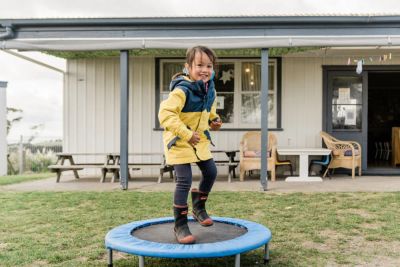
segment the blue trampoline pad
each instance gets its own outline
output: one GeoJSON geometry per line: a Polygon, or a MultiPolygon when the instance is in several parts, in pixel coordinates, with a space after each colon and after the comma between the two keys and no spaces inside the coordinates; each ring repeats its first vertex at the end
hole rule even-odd
{"type": "Polygon", "coordinates": [[[144,256],[168,258],[198,258],[221,257],[235,255],[255,249],[268,243],[272,237],[269,229],[264,226],[254,222],[234,218],[216,217],[211,217],[214,221],[214,225],[209,227],[202,227],[190,217],[189,220],[189,226],[192,232],[196,237],[196,243],[189,245],[177,244],[173,231],[174,219],[170,217],[154,219],[139,221],[119,226],[108,232],[105,239],[105,244],[108,249],[115,250],[135,255],[144,256]]]}

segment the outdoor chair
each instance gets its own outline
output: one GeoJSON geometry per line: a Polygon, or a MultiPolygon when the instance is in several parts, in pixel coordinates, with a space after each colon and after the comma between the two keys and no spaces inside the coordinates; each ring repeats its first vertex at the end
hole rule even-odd
{"type": "MultiPolygon", "coordinates": [[[[312,169],[314,165],[321,166],[320,175],[323,175],[327,169],[329,164],[331,160],[331,155],[326,155],[319,159],[314,159],[310,161],[309,168],[309,175],[311,176],[312,169]]],[[[328,170],[327,175],[330,179],[329,171],[328,170]]]]}
{"type": "Polygon", "coordinates": [[[329,169],[342,168],[352,169],[352,178],[355,179],[355,169],[358,168],[358,174],[360,177],[362,173],[361,166],[361,157],[362,153],[360,144],[354,141],[345,141],[339,140],[325,132],[321,130],[320,134],[325,144],[332,152],[331,154],[332,158],[323,176],[324,178],[329,170],[329,169]]]}
{"type": "MultiPolygon", "coordinates": [[[[240,181],[244,181],[245,171],[261,170],[261,131],[251,131],[244,134],[241,141],[240,146],[240,181]]],[[[280,161],[277,155],[277,141],[276,136],[272,133],[268,133],[268,145],[267,154],[268,166],[267,170],[271,172],[271,181],[276,181],[276,168],[279,166],[289,166],[290,168],[291,175],[293,175],[292,163],[288,160],[280,161]]]]}

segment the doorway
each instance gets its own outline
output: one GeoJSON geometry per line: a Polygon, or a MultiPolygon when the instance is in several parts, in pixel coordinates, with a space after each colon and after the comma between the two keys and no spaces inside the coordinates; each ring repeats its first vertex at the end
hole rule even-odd
{"type": "MultiPolygon", "coordinates": [[[[323,82],[324,86],[323,97],[323,130],[342,140],[351,140],[356,141],[362,145],[362,164],[363,174],[368,175],[400,175],[400,165],[393,166],[392,161],[393,154],[392,141],[392,127],[400,127],[400,65],[371,65],[363,67],[363,71],[360,75],[356,74],[353,66],[323,66],[323,82]],[[344,107],[347,112],[342,112],[344,107]]],[[[400,135],[400,130],[397,130],[396,134],[400,135]]],[[[396,153],[395,154],[400,155],[400,150],[396,153]]]]}
{"type": "Polygon", "coordinates": [[[400,71],[369,71],[368,74],[368,153],[368,168],[393,169],[392,160],[393,153],[392,148],[392,127],[400,127],[400,106],[399,102],[400,98],[400,71]]]}
{"type": "Polygon", "coordinates": [[[324,74],[324,102],[323,111],[325,115],[323,123],[324,127],[323,129],[339,140],[351,140],[359,143],[362,148],[362,169],[365,170],[367,166],[367,152],[365,149],[367,146],[367,131],[368,127],[367,118],[367,72],[363,72],[361,75],[356,74],[354,70],[350,70],[336,66],[332,67],[326,66],[324,74]]]}

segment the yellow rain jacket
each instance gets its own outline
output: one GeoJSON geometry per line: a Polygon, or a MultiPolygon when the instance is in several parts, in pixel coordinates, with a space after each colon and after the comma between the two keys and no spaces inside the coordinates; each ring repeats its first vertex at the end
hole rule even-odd
{"type": "Polygon", "coordinates": [[[210,143],[212,144],[210,133],[210,122],[220,117],[216,114],[216,94],[213,80],[206,83],[202,81],[193,81],[187,76],[181,73],[174,76],[170,86],[170,92],[168,98],[161,103],[158,116],[161,126],[164,127],[163,137],[164,145],[164,151],[166,158],[166,163],[172,165],[189,163],[207,160],[212,157],[209,147],[210,143]],[[198,144],[194,147],[188,142],[193,135],[193,131],[199,132],[200,140],[198,144]]]}

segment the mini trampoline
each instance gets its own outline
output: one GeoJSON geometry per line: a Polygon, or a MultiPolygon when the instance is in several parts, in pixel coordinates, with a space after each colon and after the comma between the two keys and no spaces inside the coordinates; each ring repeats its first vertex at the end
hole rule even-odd
{"type": "Polygon", "coordinates": [[[139,256],[139,267],[144,267],[144,257],[175,258],[207,258],[231,256],[235,255],[235,267],[240,267],[240,254],[260,247],[264,245],[264,261],[269,261],[269,251],[268,244],[271,238],[271,233],[269,229],[257,223],[240,219],[220,217],[212,217],[214,225],[210,227],[202,227],[189,216],[189,224],[192,233],[196,236],[196,244],[184,245],[177,243],[173,232],[174,222],[173,217],[165,217],[128,223],[117,227],[108,232],[105,238],[105,243],[108,253],[108,266],[113,266],[113,250],[114,250],[139,256]]]}

